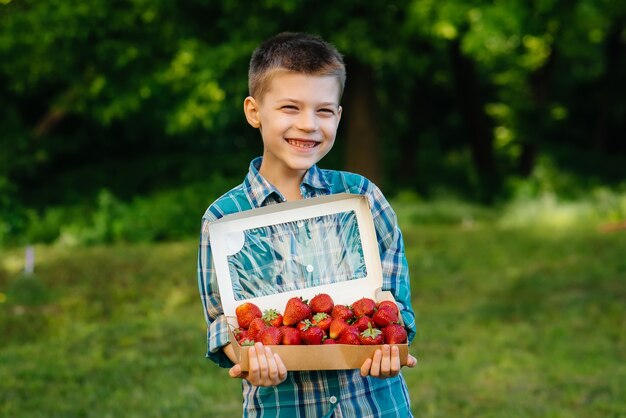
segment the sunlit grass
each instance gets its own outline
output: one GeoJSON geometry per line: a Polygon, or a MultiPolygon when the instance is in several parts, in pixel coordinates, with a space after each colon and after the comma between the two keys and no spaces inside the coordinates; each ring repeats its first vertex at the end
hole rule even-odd
{"type": "MultiPolygon", "coordinates": [[[[595,227],[529,228],[500,224],[501,213],[465,205],[430,207],[413,202],[397,203],[411,269],[413,305],[417,315],[418,333],[411,350],[420,359],[418,368],[406,371],[415,415],[423,417],[626,417],[626,256],[626,232],[603,233],[595,227]]],[[[204,359],[205,327],[195,279],[196,241],[192,239],[179,242],[86,247],[36,246],[35,277],[22,277],[24,248],[4,249],[0,257],[0,371],[0,416],[39,417],[125,416],[228,417],[241,415],[241,383],[227,377],[227,372],[204,359]]]]}

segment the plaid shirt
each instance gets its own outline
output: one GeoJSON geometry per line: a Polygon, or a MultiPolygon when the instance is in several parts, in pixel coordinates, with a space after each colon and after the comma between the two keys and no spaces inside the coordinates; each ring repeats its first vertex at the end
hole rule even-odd
{"type": "MultiPolygon", "coordinates": [[[[283,417],[406,417],[411,416],[409,396],[402,374],[390,379],[363,378],[357,370],[289,372],[286,381],[277,386],[269,387],[256,387],[242,379],[244,416],[283,417]]],[[[302,196],[306,198],[338,193],[364,194],[369,200],[377,235],[383,274],[383,290],[391,291],[399,305],[404,323],[408,330],[410,343],[415,335],[415,319],[411,305],[409,275],[402,237],[395,214],[380,190],[372,183],[363,177],[352,173],[320,169],[314,165],[305,174],[300,189],[302,196]]],[[[229,343],[228,326],[221,307],[216,276],[211,259],[208,231],[209,223],[229,214],[286,201],[281,193],[259,174],[261,158],[253,160],[244,182],[219,198],[208,208],[203,217],[198,257],[198,284],[207,324],[208,357],[222,367],[231,367],[232,363],[220,348],[229,343]]]]}

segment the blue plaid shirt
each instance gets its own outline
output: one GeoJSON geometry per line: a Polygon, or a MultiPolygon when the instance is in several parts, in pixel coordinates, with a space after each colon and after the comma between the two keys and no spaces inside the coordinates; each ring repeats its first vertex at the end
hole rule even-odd
{"type": "MultiPolygon", "coordinates": [[[[359,369],[332,371],[290,371],[285,381],[278,386],[268,387],[256,387],[242,379],[244,416],[283,417],[295,418],[314,417],[411,417],[409,394],[402,374],[397,377],[383,380],[369,377],[361,378],[359,369]]],[[[362,194],[368,197],[376,229],[383,273],[383,290],[391,291],[399,305],[404,323],[408,330],[410,343],[415,335],[415,319],[411,304],[409,275],[402,236],[394,212],[380,190],[372,183],[360,175],[339,171],[323,170],[314,165],[305,174],[300,189],[304,198],[340,193],[362,194]]],[[[286,200],[278,190],[259,174],[259,169],[262,161],[260,157],[251,162],[249,172],[243,183],[228,192],[214,202],[206,211],[203,217],[198,257],[198,284],[207,324],[208,357],[222,367],[232,367],[232,363],[221,348],[229,343],[228,326],[222,310],[215,271],[211,259],[208,230],[208,224],[226,215],[272,204],[278,204],[286,200]]]]}

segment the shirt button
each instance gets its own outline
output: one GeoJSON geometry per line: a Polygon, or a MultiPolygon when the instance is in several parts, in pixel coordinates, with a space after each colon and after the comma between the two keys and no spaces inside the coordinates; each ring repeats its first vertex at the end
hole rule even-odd
{"type": "Polygon", "coordinates": [[[335,404],[337,403],[337,398],[335,396],[331,396],[329,399],[329,402],[334,405],[335,404]]]}
{"type": "Polygon", "coordinates": [[[307,272],[311,273],[312,271],[313,273],[314,267],[311,265],[307,265],[306,268],[307,272]]]}

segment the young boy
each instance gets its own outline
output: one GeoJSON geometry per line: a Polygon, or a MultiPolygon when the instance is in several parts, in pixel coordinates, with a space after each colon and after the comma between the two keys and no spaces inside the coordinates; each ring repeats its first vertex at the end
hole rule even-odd
{"type": "MultiPolygon", "coordinates": [[[[414,313],[411,306],[409,278],[402,237],[393,211],[379,189],[364,177],[351,173],[320,169],[316,165],[332,148],[342,112],[340,101],[345,81],[345,69],[342,57],[334,47],[315,36],[297,33],[282,33],[264,42],[254,51],[249,68],[249,95],[244,102],[244,112],[249,124],[260,131],[264,147],[263,156],[253,160],[243,183],[216,200],[207,210],[203,218],[198,261],[199,288],[208,325],[208,357],[222,367],[230,367],[229,376],[242,379],[244,416],[283,417],[411,417],[409,394],[401,373],[398,350],[385,345],[363,364],[360,370],[321,371],[303,372],[287,370],[278,355],[273,354],[270,348],[258,343],[249,350],[249,371],[245,374],[235,362],[233,349],[229,344],[227,323],[222,311],[209,243],[208,224],[228,214],[286,201],[344,192],[366,195],[372,209],[383,269],[383,290],[390,290],[398,303],[411,341],[415,333],[414,313]]],[[[415,366],[416,358],[409,356],[407,367],[415,366]]]]}

